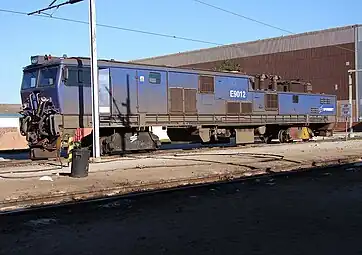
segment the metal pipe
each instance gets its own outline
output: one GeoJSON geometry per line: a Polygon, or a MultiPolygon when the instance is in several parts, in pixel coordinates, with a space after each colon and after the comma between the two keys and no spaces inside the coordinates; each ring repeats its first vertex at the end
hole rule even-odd
{"type": "Polygon", "coordinates": [[[348,81],[349,87],[349,103],[351,107],[351,115],[349,119],[349,128],[350,132],[349,130],[350,137],[352,137],[353,131],[353,109],[352,105],[353,101],[352,96],[353,95],[352,92],[353,92],[352,89],[352,74],[350,71],[349,76],[349,83],[348,81]]]}
{"type": "Polygon", "coordinates": [[[98,91],[99,93],[98,74],[97,56],[96,39],[96,15],[95,0],[89,0],[89,4],[90,36],[91,58],[91,76],[92,98],[92,116],[93,138],[93,156],[96,160],[100,158],[100,151],[99,128],[99,96],[98,91]]]}

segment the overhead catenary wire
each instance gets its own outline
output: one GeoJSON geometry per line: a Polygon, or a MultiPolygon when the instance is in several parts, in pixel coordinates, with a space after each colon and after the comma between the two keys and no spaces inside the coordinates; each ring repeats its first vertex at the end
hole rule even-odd
{"type": "Polygon", "coordinates": [[[248,17],[244,15],[222,8],[212,4],[210,4],[200,0],[191,0],[199,3],[205,5],[218,10],[231,14],[238,17],[252,21],[256,23],[262,24],[262,25],[279,30],[283,32],[288,32],[286,33],[294,34],[294,33],[285,29],[260,21],[253,18],[248,17]]]}
{"type": "MultiPolygon", "coordinates": [[[[192,38],[174,35],[155,32],[136,29],[107,24],[97,23],[97,27],[101,27],[129,32],[139,33],[149,35],[167,38],[187,41],[206,44],[216,46],[224,46],[228,47],[239,48],[243,47],[242,45],[232,44],[226,44],[210,41],[192,38]]],[[[55,16],[51,16],[44,14],[35,14],[32,16],[28,16],[28,13],[20,11],[5,9],[0,8],[0,12],[31,17],[39,17],[68,22],[89,25],[89,22],[75,19],[61,17],[55,16]]],[[[290,33],[296,35],[290,31],[268,24],[239,14],[224,9],[210,4],[208,4],[199,0],[193,0],[195,1],[226,12],[239,16],[264,25],[290,33]]],[[[354,50],[339,46],[334,45],[334,47],[352,52],[356,52],[354,50]]]]}
{"type": "MultiPolygon", "coordinates": [[[[169,38],[194,42],[208,44],[218,46],[224,46],[225,44],[218,43],[209,41],[190,38],[179,36],[173,35],[154,32],[148,31],[129,28],[112,25],[97,23],[97,26],[106,28],[119,30],[131,32],[139,33],[156,36],[169,38]]],[[[51,16],[43,14],[34,14],[33,16],[37,17],[48,18],[50,19],[63,21],[81,24],[88,25],[89,25],[89,22],[85,21],[68,18],[66,18],[55,16],[51,16]]],[[[6,9],[0,9],[0,12],[27,16],[29,15],[25,12],[18,11],[6,9]]]]}
{"type": "MultiPolygon", "coordinates": [[[[268,23],[252,18],[223,8],[217,6],[200,0],[191,0],[198,3],[212,8],[238,17],[244,19],[263,25],[280,31],[285,32],[292,35],[297,35],[297,33],[295,33],[289,30],[284,29],[268,23]]],[[[333,45],[333,47],[334,47],[352,52],[354,52],[356,51],[345,47],[342,47],[337,45],[333,45]]]]}

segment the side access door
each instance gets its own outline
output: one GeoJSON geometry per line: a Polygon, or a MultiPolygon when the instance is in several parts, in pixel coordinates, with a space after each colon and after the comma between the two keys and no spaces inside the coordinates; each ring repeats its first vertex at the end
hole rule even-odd
{"type": "Polygon", "coordinates": [[[167,93],[167,71],[141,70],[137,70],[138,94],[138,113],[157,114],[167,114],[167,104],[168,100],[167,93]]]}

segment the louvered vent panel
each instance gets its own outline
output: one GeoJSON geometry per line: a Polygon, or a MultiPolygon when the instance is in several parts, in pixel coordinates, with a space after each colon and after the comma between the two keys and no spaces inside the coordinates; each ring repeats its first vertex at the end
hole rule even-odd
{"type": "Polygon", "coordinates": [[[214,77],[210,76],[199,76],[199,93],[208,94],[213,94],[214,92],[214,77]]]}
{"type": "Polygon", "coordinates": [[[276,94],[266,94],[265,97],[265,109],[268,110],[277,110],[278,108],[278,95],[276,94]]]}
{"type": "Polygon", "coordinates": [[[197,107],[196,100],[197,90],[195,89],[184,89],[184,105],[185,113],[196,113],[197,111],[197,107]]]}
{"type": "Polygon", "coordinates": [[[171,88],[169,89],[170,93],[170,112],[175,113],[182,113],[183,111],[183,89],[181,88],[171,88]]]}
{"type": "Polygon", "coordinates": [[[240,114],[240,103],[238,102],[227,102],[227,114],[240,114]]]}
{"type": "Polygon", "coordinates": [[[252,103],[250,102],[246,102],[248,103],[241,103],[241,113],[252,113],[252,103]]]}

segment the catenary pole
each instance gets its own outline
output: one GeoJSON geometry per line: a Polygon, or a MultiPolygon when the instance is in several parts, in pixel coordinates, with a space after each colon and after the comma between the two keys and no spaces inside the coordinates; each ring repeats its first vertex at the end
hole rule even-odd
{"type": "MultiPolygon", "coordinates": [[[[91,71],[91,76],[92,98],[92,117],[93,139],[93,156],[96,160],[100,158],[100,151],[99,128],[99,92],[98,73],[96,35],[96,13],[95,0],[89,0],[89,29],[90,47],[91,71]]],[[[65,5],[79,3],[85,0],[68,0],[68,1],[55,5],[53,4],[57,1],[52,1],[48,7],[29,13],[27,14],[30,15],[39,14],[47,10],[58,8],[65,5]]]]}
{"type": "MultiPolygon", "coordinates": [[[[353,112],[352,108],[353,110],[352,104],[353,106],[353,99],[352,74],[358,72],[362,72],[362,69],[355,69],[353,70],[348,70],[348,77],[349,97],[349,102],[351,109],[351,115],[349,119],[349,136],[352,137],[353,135],[353,112]]],[[[359,100],[357,100],[358,96],[357,94],[356,97],[356,104],[357,104],[359,100]]]]}
{"type": "Polygon", "coordinates": [[[96,15],[95,0],[89,0],[89,12],[90,34],[91,68],[91,76],[92,98],[92,116],[93,138],[93,155],[94,159],[100,159],[100,150],[99,127],[99,96],[98,91],[99,93],[98,72],[97,58],[96,31],[96,15]]]}

